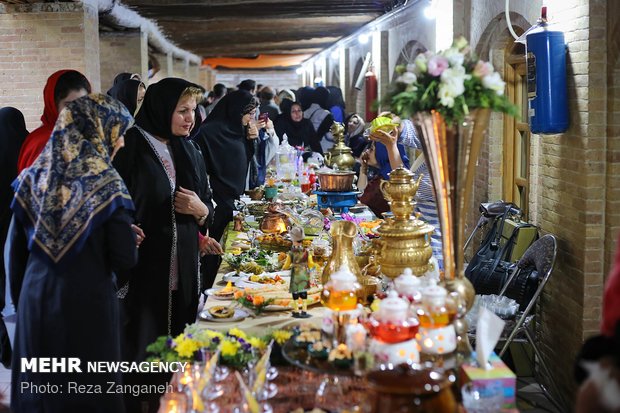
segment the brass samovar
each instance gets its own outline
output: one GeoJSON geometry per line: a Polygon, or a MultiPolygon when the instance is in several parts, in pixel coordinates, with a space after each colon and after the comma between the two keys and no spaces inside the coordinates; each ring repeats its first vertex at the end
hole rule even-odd
{"type": "Polygon", "coordinates": [[[356,161],[351,149],[344,142],[344,126],[335,121],[330,129],[336,143],[324,156],[326,165],[331,168],[342,171],[352,171],[356,161]]]}
{"type": "Polygon", "coordinates": [[[433,231],[434,227],[418,219],[413,215],[415,206],[414,198],[422,176],[416,182],[412,172],[405,168],[400,167],[390,172],[389,181],[382,181],[381,190],[390,207],[393,217],[387,218],[377,231],[380,235],[381,247],[379,258],[380,267],[383,274],[393,279],[402,274],[405,268],[410,268],[414,274],[420,276],[427,272],[429,260],[432,256],[432,249],[430,245],[430,236],[433,231]]]}

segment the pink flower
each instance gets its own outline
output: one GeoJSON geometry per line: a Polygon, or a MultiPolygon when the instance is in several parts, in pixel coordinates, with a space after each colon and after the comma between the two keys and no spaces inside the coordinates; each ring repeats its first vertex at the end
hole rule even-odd
{"type": "Polygon", "coordinates": [[[435,56],[431,57],[428,63],[428,73],[434,76],[440,76],[444,70],[448,68],[449,64],[448,60],[444,57],[435,55],[435,56]]]}
{"type": "Polygon", "coordinates": [[[484,62],[480,60],[476,63],[476,64],[473,70],[473,75],[479,78],[481,78],[490,74],[493,73],[494,68],[493,67],[490,62],[484,62]]]}

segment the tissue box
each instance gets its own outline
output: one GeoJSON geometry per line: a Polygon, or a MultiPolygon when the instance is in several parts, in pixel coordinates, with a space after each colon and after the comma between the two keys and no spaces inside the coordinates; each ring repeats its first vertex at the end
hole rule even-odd
{"type": "MultiPolygon", "coordinates": [[[[498,382],[502,385],[504,396],[504,409],[516,408],[516,376],[503,362],[494,352],[489,358],[489,363],[493,366],[489,370],[465,363],[461,365],[461,385],[471,382],[483,386],[491,382],[498,382]]],[[[475,353],[471,355],[475,361],[475,353]]]]}

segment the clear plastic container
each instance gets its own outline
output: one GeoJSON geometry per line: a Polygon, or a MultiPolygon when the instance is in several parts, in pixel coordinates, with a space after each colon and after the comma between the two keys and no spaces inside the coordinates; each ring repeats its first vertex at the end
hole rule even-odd
{"type": "Polygon", "coordinates": [[[297,170],[297,152],[295,148],[290,145],[286,134],[284,134],[282,142],[278,148],[276,155],[276,170],[278,179],[285,183],[291,183],[295,177],[297,170]]]}

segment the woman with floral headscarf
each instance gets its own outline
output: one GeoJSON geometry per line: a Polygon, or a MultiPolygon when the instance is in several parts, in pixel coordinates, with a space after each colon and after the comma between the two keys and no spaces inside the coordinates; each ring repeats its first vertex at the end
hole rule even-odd
{"type": "Polygon", "coordinates": [[[18,310],[13,359],[11,406],[13,412],[83,411],[96,412],[124,412],[122,394],[102,394],[95,398],[85,393],[45,393],[23,390],[23,383],[47,383],[64,387],[71,381],[104,386],[109,382],[120,382],[120,373],[104,373],[90,374],[84,370],[88,361],[120,361],[119,314],[113,271],[130,268],[137,261],[136,242],[129,213],[135,208],[124,182],[111,163],[116,152],[123,144],[123,135],[133,122],[133,118],[122,104],[109,96],[94,94],[73,101],[61,112],[48,144],[32,166],[24,170],[14,183],[15,197],[12,206],[14,214],[7,241],[12,298],[18,310]],[[74,357],[81,361],[82,373],[63,373],[45,374],[19,368],[21,360],[38,357],[74,357]]]}

